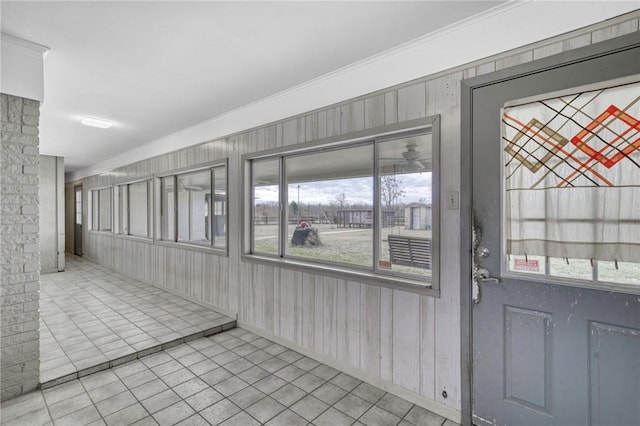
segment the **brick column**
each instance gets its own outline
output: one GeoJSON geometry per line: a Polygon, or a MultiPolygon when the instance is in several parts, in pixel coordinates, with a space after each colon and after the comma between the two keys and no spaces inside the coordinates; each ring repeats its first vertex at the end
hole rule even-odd
{"type": "Polygon", "coordinates": [[[39,229],[38,205],[39,171],[39,141],[38,136],[39,102],[0,93],[0,123],[1,127],[0,146],[0,268],[0,329],[1,368],[0,375],[1,401],[37,388],[39,381],[40,350],[39,343],[39,279],[40,261],[38,233],[39,229]]]}

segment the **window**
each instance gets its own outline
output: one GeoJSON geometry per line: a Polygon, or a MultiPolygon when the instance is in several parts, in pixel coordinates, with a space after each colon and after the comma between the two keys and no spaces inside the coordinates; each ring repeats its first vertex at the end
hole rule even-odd
{"type": "Polygon", "coordinates": [[[371,142],[363,145],[321,152],[284,157],[288,201],[287,218],[287,242],[284,246],[285,255],[361,266],[373,268],[373,161],[374,151],[371,142]],[[327,173],[329,165],[332,171],[327,173]]]}
{"type": "Polygon", "coordinates": [[[92,209],[91,215],[92,221],[92,225],[91,229],[95,231],[112,231],[112,188],[104,188],[91,191],[92,209]]]}
{"type": "Polygon", "coordinates": [[[254,225],[260,225],[253,227],[254,248],[258,253],[278,254],[279,250],[279,203],[280,199],[279,180],[279,159],[269,159],[254,162],[252,170],[253,183],[252,187],[252,191],[254,225]]]}
{"type": "Polygon", "coordinates": [[[82,223],[82,191],[81,187],[75,189],[75,224],[77,225],[81,225],[82,223]]]}
{"type": "Polygon", "coordinates": [[[172,175],[161,178],[161,210],[162,214],[161,227],[161,239],[163,240],[176,241],[175,228],[176,207],[175,196],[175,176],[172,175]]]}
{"type": "Polygon", "coordinates": [[[640,286],[640,263],[632,262],[603,261],[583,259],[539,256],[509,255],[507,269],[511,272],[519,274],[535,275],[561,279],[576,280],[594,283],[609,283],[640,286]]]}
{"type": "Polygon", "coordinates": [[[250,183],[248,205],[250,233],[246,254],[289,259],[319,264],[333,265],[358,271],[368,271],[382,276],[403,277],[426,284],[433,279],[437,242],[437,229],[434,214],[437,210],[436,190],[432,178],[437,157],[437,142],[430,127],[394,135],[314,147],[255,158],[245,157],[250,183]]]}
{"type": "Polygon", "coordinates": [[[639,131],[636,118],[640,116],[640,105],[636,100],[640,82],[618,82],[604,82],[587,88],[577,88],[559,93],[509,102],[502,110],[504,225],[504,252],[508,261],[505,267],[508,272],[551,278],[555,281],[569,283],[586,282],[590,285],[613,284],[618,288],[640,286],[640,217],[637,206],[640,195],[640,152],[637,145],[639,131]]]}
{"type": "Polygon", "coordinates": [[[422,277],[431,277],[433,237],[433,213],[434,209],[432,196],[433,158],[432,154],[433,150],[431,135],[423,134],[410,137],[392,139],[378,143],[378,162],[379,210],[380,214],[379,225],[380,233],[378,266],[422,277]],[[391,248],[395,241],[393,252],[391,248]],[[390,236],[393,240],[390,244],[390,236]]]}
{"type": "Polygon", "coordinates": [[[119,230],[119,234],[150,238],[151,236],[151,221],[150,216],[151,210],[149,206],[151,205],[151,180],[145,180],[143,181],[120,185],[118,187],[118,196],[119,204],[118,208],[119,230]]]}
{"type": "Polygon", "coordinates": [[[227,232],[227,179],[226,164],[206,169],[161,177],[161,240],[170,241],[219,248],[225,248],[227,244],[226,240],[227,232]]]}

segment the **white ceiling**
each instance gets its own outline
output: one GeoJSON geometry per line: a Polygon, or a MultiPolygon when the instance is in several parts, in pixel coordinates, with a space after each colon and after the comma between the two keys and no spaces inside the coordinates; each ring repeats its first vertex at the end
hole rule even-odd
{"type": "Polygon", "coordinates": [[[1,5],[2,32],[50,47],[45,62],[45,100],[41,109],[40,132],[41,153],[65,157],[66,172],[81,169],[289,88],[473,16],[505,2],[492,1],[334,2],[61,2],[3,1],[1,5]],[[85,127],[79,123],[83,116],[107,118],[116,124],[107,130],[85,127]]]}

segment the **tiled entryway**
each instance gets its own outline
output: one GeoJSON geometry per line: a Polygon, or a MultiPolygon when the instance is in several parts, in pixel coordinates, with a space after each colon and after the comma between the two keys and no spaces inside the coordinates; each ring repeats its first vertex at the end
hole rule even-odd
{"type": "Polygon", "coordinates": [[[40,380],[44,388],[129,361],[147,353],[183,342],[187,339],[201,337],[234,327],[235,320],[212,310],[145,283],[128,277],[109,269],[75,256],[67,256],[65,272],[41,275],[40,328],[41,359],[40,380]]]}
{"type": "Polygon", "coordinates": [[[0,424],[9,425],[180,425],[355,425],[454,426],[444,418],[373,386],[243,329],[235,328],[235,320],[167,292],[79,258],[68,258],[67,272],[42,276],[41,311],[41,380],[44,389],[1,403],[0,424]]]}
{"type": "Polygon", "coordinates": [[[205,338],[201,338],[43,391],[34,392],[3,403],[0,412],[2,425],[125,425],[251,425],[391,425],[448,425],[454,424],[439,416],[371,385],[245,330],[237,328],[205,338]]]}

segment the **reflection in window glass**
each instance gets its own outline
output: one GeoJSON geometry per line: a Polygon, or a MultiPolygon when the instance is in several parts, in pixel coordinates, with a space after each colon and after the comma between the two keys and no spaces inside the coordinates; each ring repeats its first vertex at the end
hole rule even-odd
{"type": "Polygon", "coordinates": [[[120,225],[119,228],[119,234],[129,235],[129,216],[128,189],[128,185],[120,185],[117,191],[119,202],[119,214],[118,216],[120,225]]]}
{"type": "MultiPolygon", "coordinates": [[[[226,192],[227,184],[226,170],[223,167],[212,169],[214,186],[214,198],[212,208],[207,210],[212,211],[213,217],[211,225],[211,231],[207,230],[207,238],[210,238],[211,233],[213,237],[213,245],[216,247],[226,247],[226,230],[227,208],[227,196],[226,192]]],[[[207,204],[211,203],[211,199],[209,195],[207,202],[207,204]]]]}
{"type": "Polygon", "coordinates": [[[99,190],[95,190],[91,192],[91,230],[99,230],[99,190]]]}
{"type": "Polygon", "coordinates": [[[107,188],[99,190],[99,214],[98,221],[99,225],[98,230],[103,231],[111,231],[112,227],[112,188],[107,188]]]}
{"type": "Polygon", "coordinates": [[[178,233],[177,240],[183,242],[188,242],[203,245],[211,245],[209,234],[210,227],[208,209],[208,200],[211,194],[211,170],[178,175],[178,233]]]}
{"type": "Polygon", "coordinates": [[[378,173],[380,197],[379,223],[380,239],[378,268],[417,275],[431,276],[431,255],[433,222],[432,215],[433,208],[431,191],[432,185],[432,144],[431,135],[422,135],[385,141],[378,144],[378,173]],[[412,253],[407,259],[403,258],[403,246],[412,253]],[[390,252],[392,243],[394,252],[393,260],[390,252]],[[392,242],[388,241],[391,234],[392,242]]]}
{"type": "Polygon", "coordinates": [[[268,160],[256,161],[252,163],[252,176],[253,226],[252,239],[254,253],[279,254],[278,244],[279,202],[279,159],[272,159],[268,160]]]}
{"type": "Polygon", "coordinates": [[[161,240],[174,241],[176,237],[175,232],[175,176],[168,176],[161,178],[161,240]]]}
{"type": "Polygon", "coordinates": [[[149,210],[150,200],[149,181],[145,181],[143,182],[134,183],[129,185],[129,216],[130,234],[136,236],[150,237],[149,228],[149,210]]]}
{"type": "Polygon", "coordinates": [[[222,165],[208,169],[168,176],[161,178],[162,207],[161,234],[163,240],[220,248],[226,248],[227,214],[227,179],[226,166],[222,165]],[[177,181],[177,193],[174,187],[177,181]]]}
{"type": "Polygon", "coordinates": [[[363,146],[304,155],[287,158],[285,163],[288,205],[287,214],[288,221],[286,255],[315,259],[332,262],[373,267],[373,144],[368,144],[363,146]],[[330,174],[326,169],[331,164],[330,174]]]}
{"type": "Polygon", "coordinates": [[[190,196],[190,191],[180,187],[182,186],[178,182],[177,203],[177,212],[178,224],[176,241],[189,241],[190,225],[190,212],[189,208],[190,196]]]}

